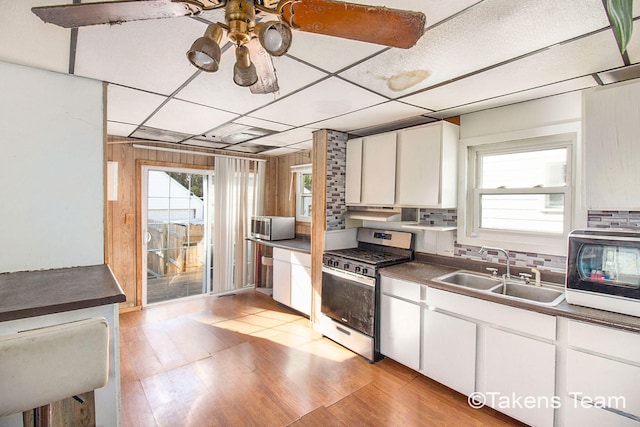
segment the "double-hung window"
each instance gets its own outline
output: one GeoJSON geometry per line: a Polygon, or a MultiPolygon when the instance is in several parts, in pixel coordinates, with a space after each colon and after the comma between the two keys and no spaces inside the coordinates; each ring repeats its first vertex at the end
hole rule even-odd
{"type": "Polygon", "coordinates": [[[295,188],[296,200],[295,204],[296,216],[296,221],[305,222],[311,222],[312,206],[312,176],[311,165],[300,165],[291,167],[292,171],[295,175],[295,188]]]}
{"type": "Polygon", "coordinates": [[[462,241],[478,246],[486,244],[497,245],[508,249],[561,255],[566,250],[566,237],[572,226],[574,205],[574,180],[575,134],[564,134],[529,139],[469,146],[467,150],[467,170],[465,220],[466,227],[462,241]]]}

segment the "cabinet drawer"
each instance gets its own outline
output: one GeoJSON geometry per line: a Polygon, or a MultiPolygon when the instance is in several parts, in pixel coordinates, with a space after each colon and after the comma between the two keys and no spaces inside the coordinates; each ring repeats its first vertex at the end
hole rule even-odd
{"type": "Polygon", "coordinates": [[[576,321],[568,321],[568,341],[570,346],[576,347],[626,360],[640,364],[640,334],[598,326],[576,321]]]}
{"type": "Polygon", "coordinates": [[[439,309],[458,314],[523,333],[555,341],[556,337],[556,317],[552,316],[479,299],[437,289],[429,288],[427,292],[427,303],[439,309]]]}
{"type": "Polygon", "coordinates": [[[569,399],[566,404],[566,420],[565,425],[568,427],[601,427],[605,426],[628,427],[636,427],[640,426],[640,422],[634,420],[618,414],[599,408],[587,405],[573,399],[569,399]]]}
{"type": "Polygon", "coordinates": [[[422,285],[412,282],[381,276],[381,289],[383,294],[395,296],[418,303],[421,301],[421,291],[422,285]]]}
{"type": "Polygon", "coordinates": [[[635,366],[570,349],[567,355],[567,390],[570,395],[574,394],[580,397],[586,397],[599,404],[610,405],[617,411],[640,417],[640,367],[635,366]]]}

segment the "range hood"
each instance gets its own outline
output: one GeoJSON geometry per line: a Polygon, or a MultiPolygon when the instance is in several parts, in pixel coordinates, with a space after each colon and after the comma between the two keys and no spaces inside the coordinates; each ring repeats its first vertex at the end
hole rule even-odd
{"type": "Polygon", "coordinates": [[[361,220],[365,220],[389,222],[417,221],[418,209],[412,208],[382,207],[349,207],[345,215],[346,219],[361,220]]]}

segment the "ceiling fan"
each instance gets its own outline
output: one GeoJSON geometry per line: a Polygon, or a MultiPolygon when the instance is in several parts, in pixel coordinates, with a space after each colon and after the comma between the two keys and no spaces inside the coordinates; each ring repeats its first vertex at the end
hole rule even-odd
{"type": "Polygon", "coordinates": [[[234,83],[250,88],[252,93],[271,93],[279,90],[271,57],[284,55],[292,44],[292,29],[406,49],[412,47],[424,33],[425,14],[418,12],[329,0],[127,0],[35,7],[31,10],[45,22],[68,28],[105,24],[119,24],[130,21],[188,16],[196,16],[204,11],[225,7],[225,22],[209,24],[202,38],[198,38],[187,52],[188,59],[197,68],[207,72],[215,72],[219,67],[223,34],[226,29],[228,40],[235,46],[236,61],[233,74],[234,83]],[[262,15],[275,16],[275,20],[264,19],[262,15]]]}

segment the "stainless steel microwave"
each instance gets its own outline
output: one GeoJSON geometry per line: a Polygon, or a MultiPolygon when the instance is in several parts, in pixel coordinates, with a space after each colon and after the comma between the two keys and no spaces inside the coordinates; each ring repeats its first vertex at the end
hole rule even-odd
{"type": "Polygon", "coordinates": [[[293,239],[295,236],[295,217],[263,216],[254,216],[251,220],[251,237],[267,240],[276,240],[293,239]]]}
{"type": "Polygon", "coordinates": [[[617,229],[584,229],[572,231],[568,238],[568,252],[566,282],[566,299],[568,303],[611,311],[640,317],[640,231],[617,229]]]}

